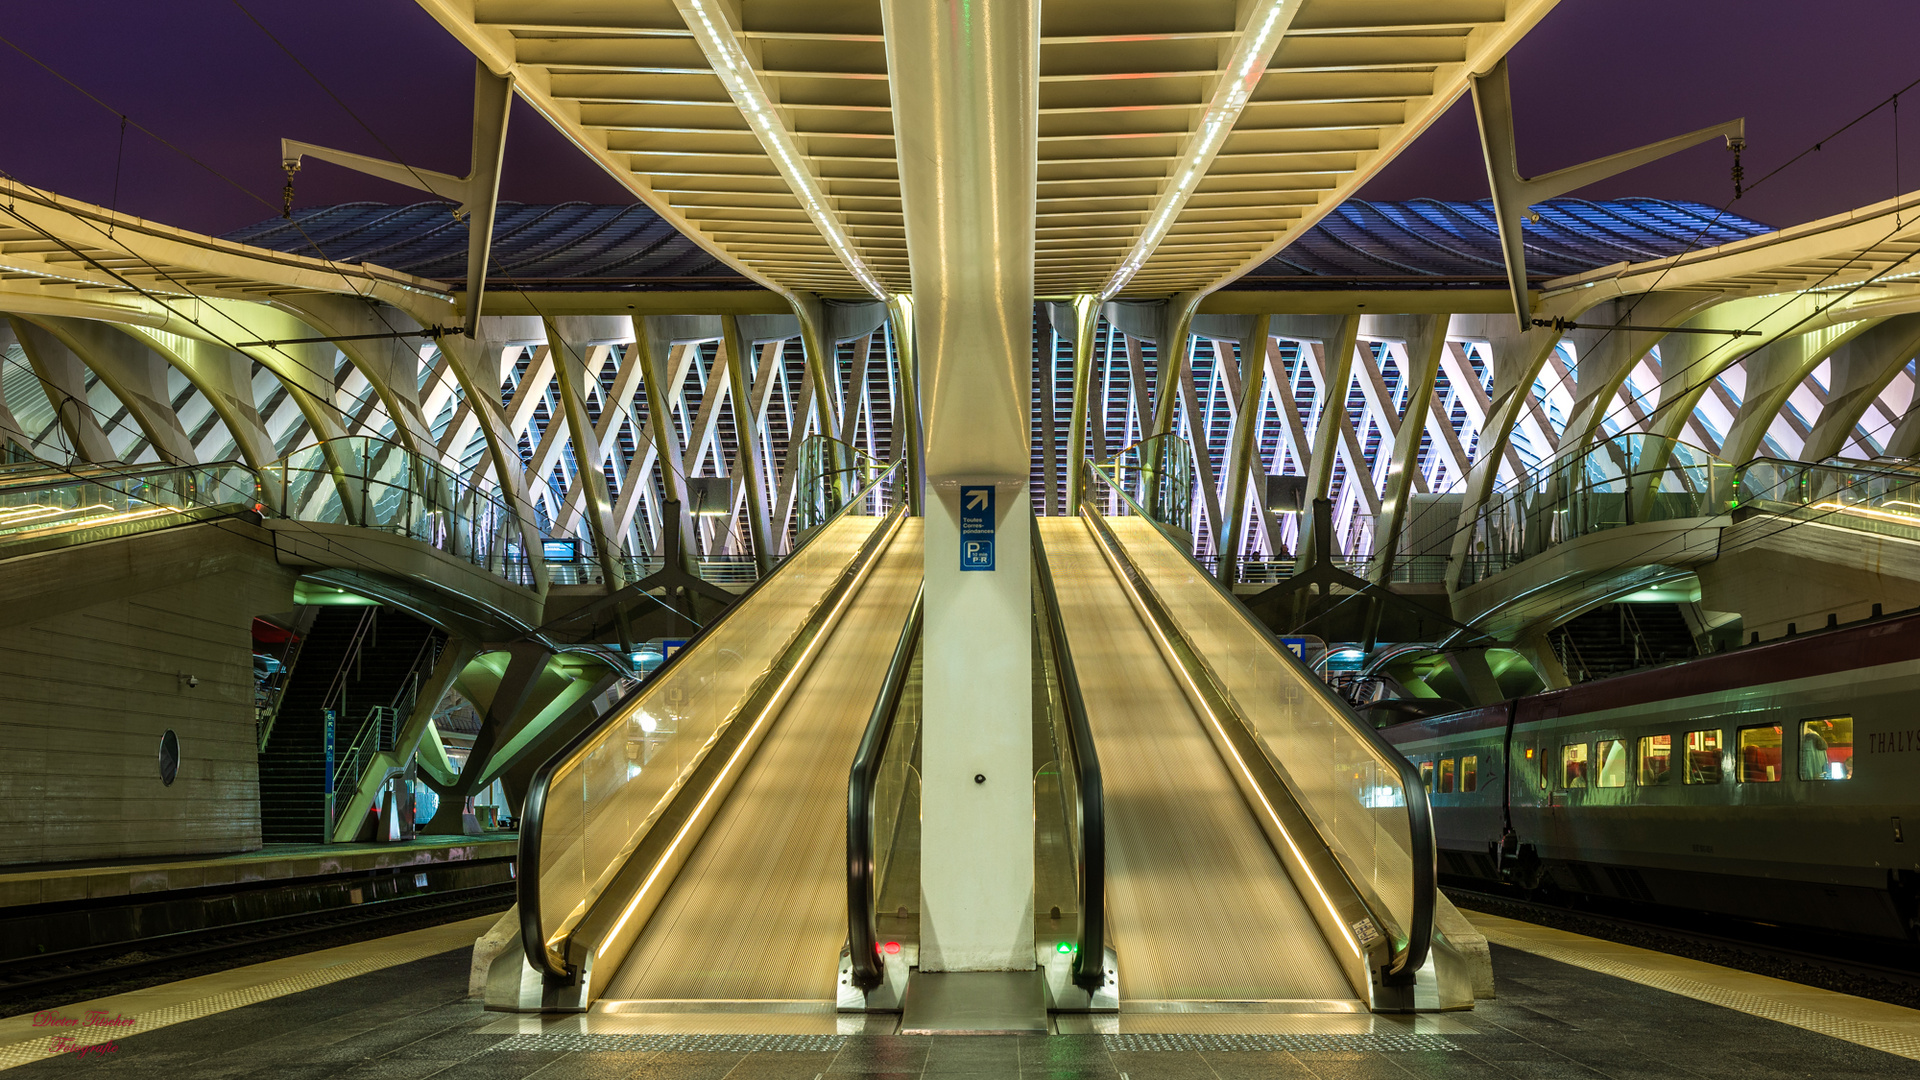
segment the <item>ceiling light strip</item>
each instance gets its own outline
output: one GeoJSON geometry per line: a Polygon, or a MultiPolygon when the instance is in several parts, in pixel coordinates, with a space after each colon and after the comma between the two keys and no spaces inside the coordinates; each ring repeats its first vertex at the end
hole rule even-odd
{"type": "Polygon", "coordinates": [[[1171,175],[1171,184],[1162,190],[1142,233],[1101,291],[1102,300],[1115,296],[1134,276],[1161,243],[1210,166],[1264,74],[1277,47],[1301,6],[1302,0],[1269,0],[1257,5],[1231,56],[1199,125],[1188,136],[1171,175]]]}
{"type": "Polygon", "coordinates": [[[866,264],[806,163],[793,136],[778,115],[729,22],[713,0],[676,0],[677,8],[732,99],[785,180],[831,248],[854,277],[876,298],[886,299],[890,293],[866,264]]]}

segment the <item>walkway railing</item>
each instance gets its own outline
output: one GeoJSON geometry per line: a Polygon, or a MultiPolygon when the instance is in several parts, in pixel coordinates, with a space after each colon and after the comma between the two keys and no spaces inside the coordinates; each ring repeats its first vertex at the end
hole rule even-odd
{"type": "Polygon", "coordinates": [[[1644,523],[1721,515],[1731,508],[1734,486],[1733,466],[1694,446],[1654,436],[1631,433],[1596,443],[1581,454],[1550,462],[1494,495],[1477,515],[1460,584],[1471,584],[1545,552],[1551,546],[1609,529],[1644,523]]]}
{"type": "Polygon", "coordinates": [[[406,536],[486,569],[517,584],[532,586],[535,580],[525,558],[510,558],[520,543],[520,521],[510,506],[460,474],[385,440],[346,436],[299,449],[261,471],[263,499],[272,514],[299,521],[350,525],[406,536]]]}
{"type": "MultiPolygon", "coordinates": [[[[833,518],[851,499],[862,498],[872,504],[866,512],[873,513],[881,500],[904,498],[904,484],[898,491],[877,489],[875,481],[893,468],[891,464],[876,458],[848,443],[814,434],[802,441],[797,461],[794,512],[798,531],[803,534],[833,518]]],[[[902,471],[893,475],[897,478],[905,477],[902,471]]]]}
{"type": "Polygon", "coordinates": [[[137,533],[255,509],[261,500],[255,473],[241,464],[216,464],[132,469],[91,468],[72,472],[32,469],[15,471],[0,481],[0,554],[10,555],[137,533]]]}
{"type": "Polygon", "coordinates": [[[1733,506],[1764,509],[1770,512],[1874,534],[1920,540],[1920,474],[1896,466],[1835,460],[1813,463],[1761,458],[1739,469],[1733,506]]]}
{"type": "MultiPolygon", "coordinates": [[[[696,559],[698,576],[707,582],[727,588],[738,589],[752,586],[759,578],[755,556],[749,555],[720,555],[696,559]]],[[[603,584],[599,562],[586,554],[567,561],[548,560],[546,565],[551,585],[603,584]]],[[[664,568],[665,558],[659,555],[635,556],[622,554],[618,560],[629,582],[640,580],[664,568]]]]}
{"type": "MultiPolygon", "coordinates": [[[[1194,665],[1195,682],[1215,692],[1228,715],[1217,719],[1244,732],[1285,789],[1270,794],[1275,808],[1294,804],[1309,821],[1337,866],[1324,869],[1346,881],[1389,946],[1388,980],[1405,982],[1425,962],[1432,933],[1436,891],[1436,852],[1430,806],[1413,766],[1274,637],[1270,630],[1193,558],[1133,495],[1113,485],[1106,470],[1092,469],[1081,509],[1103,544],[1114,545],[1140,600],[1166,621],[1182,663],[1194,665]],[[1102,513],[1108,492],[1116,492],[1125,506],[1115,515],[1102,513]],[[1146,517],[1147,526],[1129,524],[1146,517]]],[[[1342,920],[1364,951],[1369,948],[1367,929],[1342,920]]]]}
{"type": "MultiPolygon", "coordinates": [[[[1048,681],[1051,711],[1052,744],[1056,755],[1065,836],[1072,849],[1080,926],[1074,944],[1073,983],[1090,994],[1099,990],[1105,982],[1105,871],[1104,782],[1083,696],[1040,531],[1035,529],[1032,535],[1038,607],[1043,607],[1045,615],[1036,628],[1040,662],[1051,677],[1048,681]]],[[[1036,806],[1041,792],[1036,788],[1036,806]]]]}
{"type": "Polygon", "coordinates": [[[892,842],[904,798],[916,780],[913,767],[914,739],[893,738],[921,635],[924,589],[915,598],[849,772],[847,829],[848,941],[852,982],[861,991],[871,991],[884,981],[884,959],[880,951],[876,903],[886,879],[886,863],[896,846],[892,842]]]}

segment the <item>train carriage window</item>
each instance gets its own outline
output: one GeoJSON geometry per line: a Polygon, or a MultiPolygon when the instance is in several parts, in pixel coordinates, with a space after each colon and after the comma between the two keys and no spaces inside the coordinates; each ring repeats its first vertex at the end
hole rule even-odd
{"type": "Polygon", "coordinates": [[[1723,772],[1721,759],[1722,731],[1718,729],[1692,731],[1686,734],[1686,748],[1684,782],[1688,784],[1717,784],[1721,782],[1723,772]]]}
{"type": "Polygon", "coordinates": [[[1452,793],[1454,789],[1455,773],[1455,759],[1442,759],[1439,763],[1439,771],[1437,792],[1442,793],[1452,793]]]}
{"type": "Polygon", "coordinates": [[[1638,783],[1643,786],[1663,786],[1668,784],[1672,778],[1671,767],[1672,735],[1643,736],[1639,741],[1638,764],[1638,783]]]}
{"type": "Polygon", "coordinates": [[[1464,793],[1476,791],[1477,787],[1477,755],[1465,755],[1460,758],[1459,771],[1459,790],[1464,793]]]}
{"type": "Polygon", "coordinates": [[[1561,787],[1566,790],[1583,789],[1587,786],[1588,760],[1588,746],[1584,743],[1564,745],[1562,750],[1561,787]]]}
{"type": "Polygon", "coordinates": [[[1741,727],[1737,732],[1737,745],[1739,764],[1739,779],[1741,783],[1769,783],[1784,780],[1783,755],[1783,730],[1780,724],[1741,727]]]}
{"type": "Polygon", "coordinates": [[[1430,761],[1421,761],[1418,766],[1421,782],[1428,791],[1432,791],[1434,780],[1434,763],[1430,761]]]}
{"type": "Polygon", "coordinates": [[[1801,778],[1805,780],[1847,780],[1853,776],[1853,718],[1848,715],[1802,721],[1800,733],[1801,778]]]}
{"type": "Polygon", "coordinates": [[[1596,786],[1602,788],[1620,788],[1626,785],[1628,766],[1628,754],[1626,741],[1620,740],[1600,740],[1595,747],[1595,756],[1598,768],[1596,786]]]}

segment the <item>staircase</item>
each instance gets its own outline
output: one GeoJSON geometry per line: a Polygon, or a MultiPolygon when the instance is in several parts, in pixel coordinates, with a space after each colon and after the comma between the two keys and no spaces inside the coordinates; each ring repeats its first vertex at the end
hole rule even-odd
{"type": "Polygon", "coordinates": [[[1622,603],[1602,606],[1573,619],[1553,631],[1550,635],[1554,650],[1572,682],[1579,683],[1698,655],[1694,635],[1676,603],[1622,603]]]}
{"type": "Polygon", "coordinates": [[[268,742],[259,757],[262,836],[265,843],[323,843],[329,839],[326,792],[325,708],[335,708],[335,760],[346,752],[372,708],[392,706],[405,694],[418,662],[430,666],[440,632],[401,611],[374,607],[328,606],[318,612],[289,677],[268,742]]]}

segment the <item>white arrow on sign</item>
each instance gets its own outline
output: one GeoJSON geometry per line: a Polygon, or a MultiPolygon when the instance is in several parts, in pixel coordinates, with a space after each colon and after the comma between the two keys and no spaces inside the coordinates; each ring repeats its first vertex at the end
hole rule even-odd
{"type": "Polygon", "coordinates": [[[971,510],[984,510],[987,505],[988,493],[984,490],[977,490],[968,493],[968,501],[966,509],[971,510]]]}

